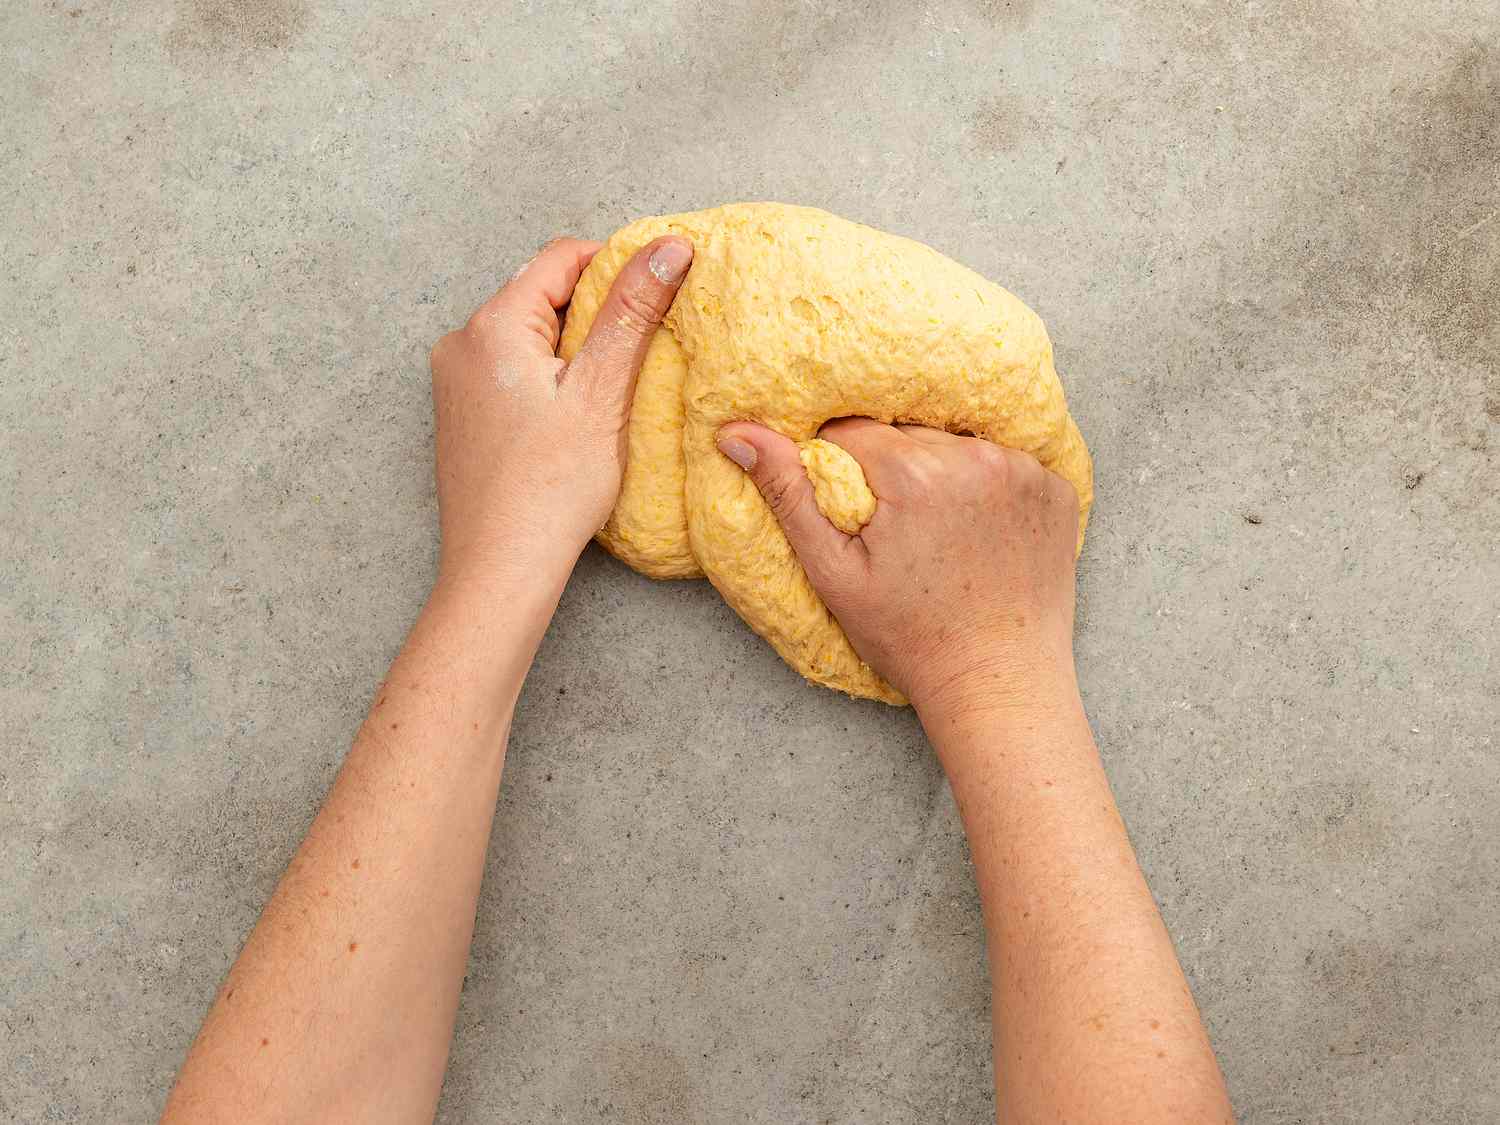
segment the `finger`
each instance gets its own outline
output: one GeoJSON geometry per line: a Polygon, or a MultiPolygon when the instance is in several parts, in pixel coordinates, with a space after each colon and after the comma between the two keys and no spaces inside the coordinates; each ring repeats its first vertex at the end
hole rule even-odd
{"type": "Polygon", "coordinates": [[[834,420],[824,425],[819,435],[845,449],[858,461],[872,490],[878,498],[894,493],[911,454],[919,443],[895,427],[866,418],[853,417],[834,420]]]}
{"type": "Polygon", "coordinates": [[[619,272],[580,350],[563,378],[579,377],[592,381],[599,390],[628,392],[637,375],[653,335],[670,306],[692,263],[693,243],[680,236],[665,236],[648,244],[635,254],[619,272]]]}
{"type": "Polygon", "coordinates": [[[813,486],[804,469],[796,443],[773,430],[754,423],[738,422],[725,425],[718,433],[718,447],[723,454],[747,472],[776,517],[800,562],[815,586],[820,588],[843,577],[864,552],[863,542],[840,531],[822,515],[816,505],[813,486]]]}
{"type": "Polygon", "coordinates": [[[960,436],[941,429],[919,425],[898,423],[894,426],[899,432],[915,441],[929,445],[942,446],[963,440],[960,436]]]}
{"type": "Polygon", "coordinates": [[[571,238],[558,238],[550,242],[518,271],[476,314],[476,319],[486,318],[515,337],[517,343],[538,351],[555,352],[560,332],[560,322],[556,312],[567,304],[583,271],[602,244],[571,238]]]}
{"type": "Polygon", "coordinates": [[[603,243],[567,237],[558,237],[550,241],[535,255],[518,269],[496,295],[495,301],[508,307],[518,307],[540,302],[555,310],[566,305],[583,270],[603,243]]]}

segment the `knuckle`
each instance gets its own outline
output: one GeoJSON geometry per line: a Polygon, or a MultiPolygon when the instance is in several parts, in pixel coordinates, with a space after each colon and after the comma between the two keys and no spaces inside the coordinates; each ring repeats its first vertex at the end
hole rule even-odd
{"type": "Polygon", "coordinates": [[[660,324],[663,312],[657,304],[650,296],[635,286],[621,288],[618,295],[619,323],[622,328],[643,335],[649,334],[660,324]]]}
{"type": "Polygon", "coordinates": [[[1065,514],[1071,519],[1076,521],[1081,505],[1077,490],[1070,482],[1058,475],[1049,471],[1046,475],[1044,486],[1048,494],[1049,501],[1060,504],[1065,514]]]}
{"type": "Polygon", "coordinates": [[[1022,452],[1012,452],[1009,471],[1011,481],[1015,487],[1039,494],[1045,487],[1044,475],[1046,471],[1034,456],[1022,452]]]}
{"type": "Polygon", "coordinates": [[[988,440],[973,438],[969,447],[976,462],[985,469],[992,473],[1005,471],[1008,460],[1006,450],[1000,446],[988,440]]]}
{"type": "Polygon", "coordinates": [[[798,488],[798,482],[786,474],[776,473],[764,478],[759,486],[763,497],[775,515],[784,522],[798,511],[803,499],[803,490],[798,488]]]}
{"type": "Polygon", "coordinates": [[[541,243],[535,245],[535,249],[527,255],[524,261],[514,271],[507,280],[507,285],[514,283],[518,280],[541,258],[556,247],[562,240],[562,236],[554,235],[541,243]]]}
{"type": "Polygon", "coordinates": [[[1013,490],[1026,486],[1029,480],[1030,464],[1033,460],[1028,455],[1012,449],[997,447],[1001,457],[995,464],[994,480],[1000,486],[1008,490],[1013,490]]]}
{"type": "Polygon", "coordinates": [[[473,344],[482,348],[488,348],[497,341],[499,334],[498,318],[494,313],[481,310],[474,313],[465,324],[462,334],[473,344]]]}
{"type": "Polygon", "coordinates": [[[976,438],[966,451],[968,455],[964,461],[969,476],[981,491],[1005,487],[1010,477],[1010,454],[1006,449],[990,442],[976,438]]]}
{"type": "Polygon", "coordinates": [[[433,345],[429,353],[429,368],[434,381],[438,379],[447,366],[449,358],[455,346],[455,333],[450,332],[438,339],[433,345]]]}

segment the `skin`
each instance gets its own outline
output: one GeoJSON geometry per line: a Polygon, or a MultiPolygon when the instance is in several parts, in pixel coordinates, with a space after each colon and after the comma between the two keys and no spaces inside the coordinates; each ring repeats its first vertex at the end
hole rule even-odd
{"type": "Polygon", "coordinates": [[[877,512],[856,537],[839,532],[818,510],[794,443],[765,427],[737,422],[720,431],[720,450],[749,472],[780,522],[810,579],[865,660],[911,700],[948,776],[965,827],[982,901],[992,982],[993,1043],[998,1119],[1005,1122],[1233,1122],[1225,1086],[1191,994],[1115,806],[1079,695],[1072,650],[1078,500],[1072,486],[1025,454],[927,428],[845,419],[824,427],[821,436],[844,447],[859,461],[878,500],[877,512]]]}
{"type": "Polygon", "coordinates": [[[435,1113],[454,1024],[512,714],[525,675],[576,559],[615,503],[623,468],[625,427],[635,380],[647,344],[691,258],[691,244],[672,238],[651,243],[622,271],[585,347],[568,366],[555,356],[561,309],[598,244],[566,239],[551,243],[521,274],[434,348],[432,359],[442,551],[437,581],[313,824],[215,999],[164,1110],[165,1122],[430,1122],[435,1113]]]}
{"type": "MultiPolygon", "coordinates": [[[[527,670],[574,564],[619,495],[629,406],[644,351],[692,258],[685,240],[665,237],[645,247],[620,274],[585,346],[570,365],[556,357],[560,312],[598,244],[558,239],[432,352],[442,553],[437,581],[312,826],[217,995],[166,1105],[163,1122],[432,1121],[449,1049],[512,715],[527,670]]],[[[725,427],[720,449],[749,472],[774,509],[810,576],[864,658],[911,698],[951,780],[971,843],[984,909],[994,987],[996,1099],[1002,1121],[1232,1121],[1225,1090],[1196,1010],[1113,803],[1079,699],[1071,650],[1076,502],[1069,486],[1023,455],[933,431],[845,419],[823,430],[861,461],[880,506],[859,536],[843,535],[818,514],[794,444],[748,422],[725,427]]]]}

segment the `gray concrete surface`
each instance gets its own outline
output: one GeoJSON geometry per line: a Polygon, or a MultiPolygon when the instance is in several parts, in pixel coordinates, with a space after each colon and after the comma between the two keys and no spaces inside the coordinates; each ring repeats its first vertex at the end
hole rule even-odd
{"type": "MultiPolygon", "coordinates": [[[[31,0],[0,10],[0,528],[0,1118],[18,1121],[142,1121],[153,1114],[207,1003],[322,793],[434,570],[427,348],[554,231],[602,235],[636,215],[763,197],[815,204],[931,243],[1018,291],[1049,321],[1073,406],[1098,460],[1099,503],[1082,565],[1079,649],[1087,699],[1123,809],[1248,1123],[1500,1120],[1500,744],[1500,464],[1500,30],[1488,0],[1100,4],[1075,0],[830,3],[313,3],[308,0],[31,0]]],[[[805,687],[701,584],[653,585],[591,549],[581,563],[522,701],[441,1116],[444,1122],[979,1122],[991,1114],[986,982],[976,898],[950,796],[911,715],[805,687]]]]}

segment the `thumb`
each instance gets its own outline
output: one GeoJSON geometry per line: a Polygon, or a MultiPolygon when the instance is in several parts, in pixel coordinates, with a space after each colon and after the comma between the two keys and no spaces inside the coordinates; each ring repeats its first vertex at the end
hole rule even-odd
{"type": "Polygon", "coordinates": [[[764,426],[748,422],[729,423],[718,432],[718,450],[748,473],[780,524],[792,548],[814,585],[820,589],[837,581],[850,564],[853,554],[864,551],[862,540],[842,533],[817,508],[812,484],[801,463],[798,446],[788,438],[764,426]]]}
{"type": "Polygon", "coordinates": [[[623,390],[629,403],[629,391],[640,369],[651,340],[686,275],[693,258],[693,243],[679,236],[668,236],[652,241],[636,253],[618,273],[583,344],[562,378],[580,375],[603,391],[623,390]]]}

